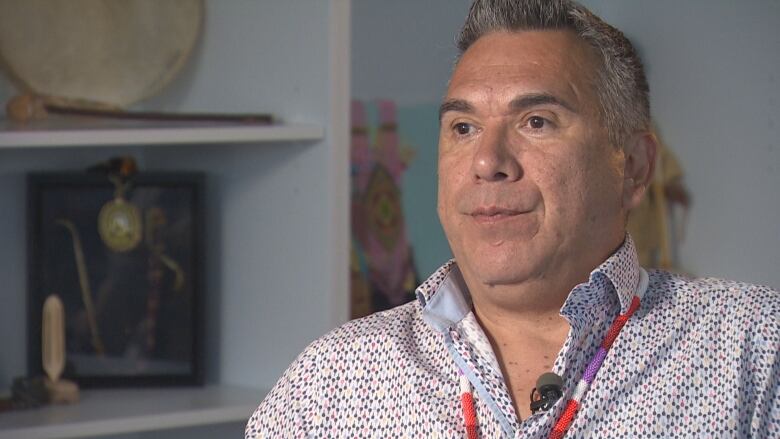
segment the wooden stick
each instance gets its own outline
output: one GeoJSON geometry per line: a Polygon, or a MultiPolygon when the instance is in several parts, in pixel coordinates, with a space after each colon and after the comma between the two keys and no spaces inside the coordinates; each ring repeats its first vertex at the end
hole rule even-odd
{"type": "Polygon", "coordinates": [[[221,113],[134,111],[128,111],[94,102],[48,96],[41,96],[30,94],[24,94],[12,97],[7,103],[6,111],[9,118],[15,122],[22,123],[46,118],[48,114],[89,117],[112,119],[181,122],[200,122],[223,123],[254,124],[265,125],[275,123],[272,114],[262,113],[221,113]]]}
{"type": "Polygon", "coordinates": [[[44,107],[47,112],[55,114],[84,116],[93,117],[117,119],[142,120],[163,121],[196,122],[225,122],[251,124],[269,124],[273,123],[273,117],[269,114],[233,113],[192,113],[188,112],[176,113],[169,112],[137,111],[106,110],[71,107],[53,104],[45,104],[44,107]]]}

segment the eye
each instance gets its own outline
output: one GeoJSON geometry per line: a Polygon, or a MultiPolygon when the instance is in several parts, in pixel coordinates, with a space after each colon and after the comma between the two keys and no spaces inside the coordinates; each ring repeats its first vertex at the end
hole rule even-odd
{"type": "Polygon", "coordinates": [[[464,122],[459,122],[461,123],[456,123],[453,127],[453,131],[454,129],[455,133],[462,136],[470,134],[472,131],[472,125],[464,122]]]}
{"type": "Polygon", "coordinates": [[[528,119],[528,126],[533,129],[541,129],[545,126],[547,121],[543,118],[538,116],[533,116],[528,119]]]}

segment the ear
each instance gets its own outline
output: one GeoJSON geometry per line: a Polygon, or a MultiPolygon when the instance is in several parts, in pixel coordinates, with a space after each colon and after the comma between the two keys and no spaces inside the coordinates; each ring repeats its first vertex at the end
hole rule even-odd
{"type": "Polygon", "coordinates": [[[650,132],[641,132],[632,136],[625,146],[624,152],[625,156],[624,169],[623,196],[623,205],[626,211],[633,209],[638,206],[641,202],[645,192],[652,182],[654,176],[656,155],[658,144],[656,136],[650,132]]]}

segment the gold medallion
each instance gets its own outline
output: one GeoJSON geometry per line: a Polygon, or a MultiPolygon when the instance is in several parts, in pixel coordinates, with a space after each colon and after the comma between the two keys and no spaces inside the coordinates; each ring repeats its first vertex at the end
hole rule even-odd
{"type": "Polygon", "coordinates": [[[142,235],[142,227],[141,216],[138,208],[133,204],[125,200],[121,197],[117,197],[113,200],[108,202],[101,208],[98,218],[98,230],[101,237],[107,247],[116,252],[126,252],[132,250],[140,243],[142,235]]]}

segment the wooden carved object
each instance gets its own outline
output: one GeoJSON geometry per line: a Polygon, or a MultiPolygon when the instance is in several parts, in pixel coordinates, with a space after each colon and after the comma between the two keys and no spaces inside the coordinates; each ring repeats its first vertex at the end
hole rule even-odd
{"type": "Polygon", "coordinates": [[[57,295],[52,294],[45,300],[42,313],[42,364],[47,377],[45,381],[45,386],[49,394],[49,400],[53,403],[73,403],[79,401],[79,393],[78,386],[73,382],[60,379],[65,367],[65,316],[63,303],[57,295]]]}
{"type": "Polygon", "coordinates": [[[61,299],[56,295],[51,295],[44,301],[42,321],[42,358],[43,368],[49,379],[53,382],[58,381],[64,369],[65,363],[65,340],[64,309],[61,299]]]}

